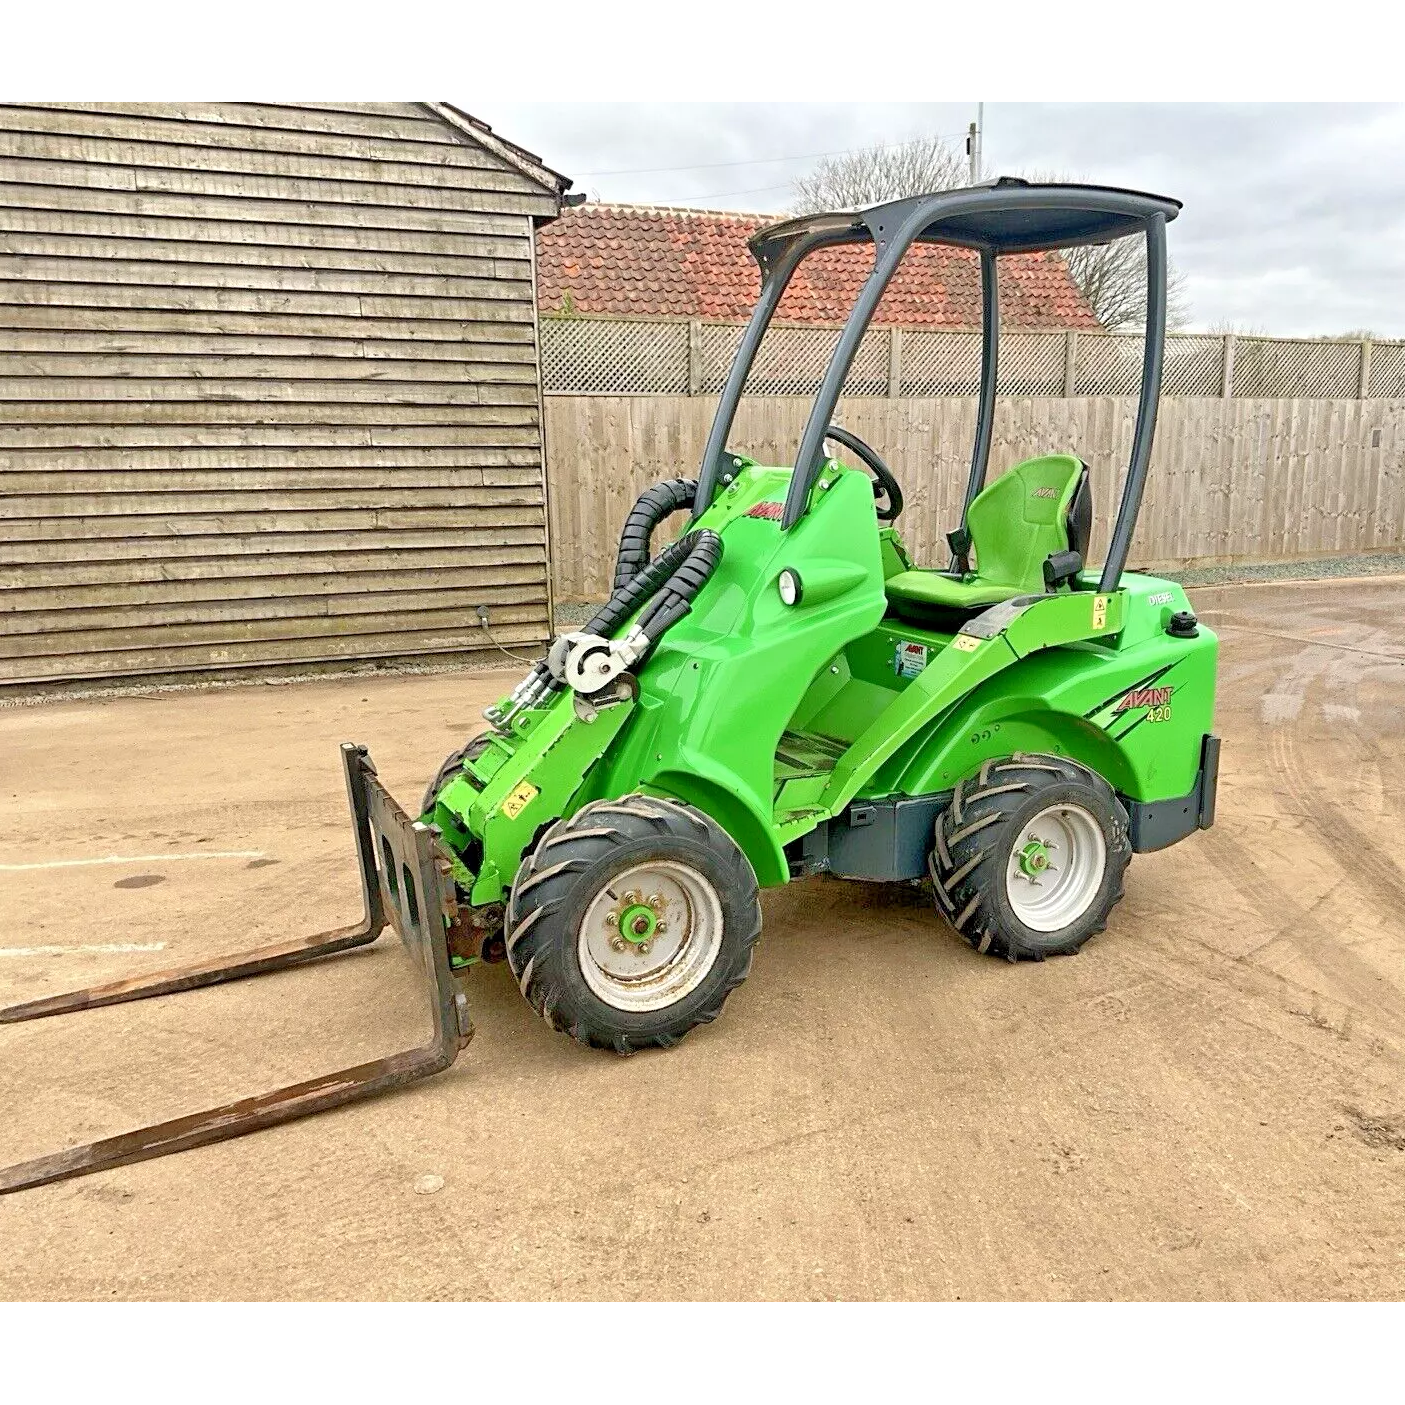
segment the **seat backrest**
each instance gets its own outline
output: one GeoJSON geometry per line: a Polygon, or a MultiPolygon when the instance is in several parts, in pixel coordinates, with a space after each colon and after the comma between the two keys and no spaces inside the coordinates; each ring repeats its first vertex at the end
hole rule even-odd
{"type": "MultiPolygon", "coordinates": [[[[1083,543],[1070,543],[1070,508],[1085,478],[1086,466],[1074,455],[1049,455],[1020,463],[1007,470],[976,497],[968,510],[967,523],[975,553],[977,575],[983,580],[1019,588],[1022,593],[1041,593],[1045,590],[1043,564],[1051,554],[1086,548],[1086,530],[1076,533],[1085,537],[1083,543]]],[[[1076,516],[1088,517],[1087,507],[1076,516]]]]}

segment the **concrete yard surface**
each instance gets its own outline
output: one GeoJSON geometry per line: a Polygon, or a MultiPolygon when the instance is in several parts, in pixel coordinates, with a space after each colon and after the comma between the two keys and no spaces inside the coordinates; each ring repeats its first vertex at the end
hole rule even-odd
{"type": "MultiPolygon", "coordinates": [[[[1109,928],[1077,957],[1016,966],[974,954],[913,890],[814,880],[768,893],[757,962],[720,1019],[669,1051],[622,1059],[582,1049],[532,1017],[505,965],[473,969],[466,981],[478,1035],[451,1071],[399,1093],[219,1145],[0,1198],[0,1294],[7,1298],[922,1298],[1399,1298],[1405,1281],[1405,579],[1200,589],[1194,604],[1222,641],[1217,729],[1224,739],[1218,825],[1165,852],[1135,858],[1109,928]]],[[[336,743],[365,741],[388,788],[412,807],[444,754],[481,728],[480,713],[516,673],[382,677],[67,701],[0,710],[0,1004],[159,968],[353,921],[360,901],[336,743]]],[[[309,967],[192,993],[0,1028],[0,1163],[8,1163],[412,1047],[428,1023],[401,947],[385,937],[372,948],[309,967]]]]}

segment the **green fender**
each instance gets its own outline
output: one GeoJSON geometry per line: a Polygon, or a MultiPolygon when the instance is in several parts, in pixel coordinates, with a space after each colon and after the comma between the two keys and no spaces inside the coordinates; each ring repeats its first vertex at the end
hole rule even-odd
{"type": "Polygon", "coordinates": [[[1195,641],[1171,640],[1159,633],[1122,650],[1081,645],[1043,650],[1009,663],[922,728],[872,777],[865,794],[921,794],[948,789],[987,759],[1025,750],[1067,755],[1100,773],[1120,792],[1141,802],[1178,798],[1191,792],[1196,782],[1202,736],[1212,729],[1217,639],[1203,627],[1195,641]]]}

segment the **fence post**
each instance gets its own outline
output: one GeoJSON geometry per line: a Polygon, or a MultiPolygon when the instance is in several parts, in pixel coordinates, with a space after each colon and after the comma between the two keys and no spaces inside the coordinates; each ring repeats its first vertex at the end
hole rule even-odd
{"type": "Polygon", "coordinates": [[[1367,398],[1370,378],[1372,354],[1372,342],[1368,339],[1363,339],[1360,344],[1360,370],[1358,392],[1358,398],[1363,400],[1367,398]]]}
{"type": "Polygon", "coordinates": [[[1063,397],[1070,398],[1074,397],[1076,386],[1078,343],[1078,333],[1074,330],[1067,330],[1065,336],[1063,382],[1063,397]]]}
{"type": "Polygon", "coordinates": [[[701,321],[691,318],[688,324],[688,368],[687,379],[689,396],[697,396],[701,394],[702,386],[702,370],[701,321]]]}
{"type": "Polygon", "coordinates": [[[888,382],[887,393],[889,398],[898,398],[901,393],[902,367],[902,329],[898,327],[890,327],[889,333],[888,382]]]}
{"type": "Polygon", "coordinates": [[[1231,398],[1236,348],[1236,337],[1234,333],[1226,333],[1223,339],[1223,360],[1222,387],[1221,394],[1222,398],[1231,398]]]}

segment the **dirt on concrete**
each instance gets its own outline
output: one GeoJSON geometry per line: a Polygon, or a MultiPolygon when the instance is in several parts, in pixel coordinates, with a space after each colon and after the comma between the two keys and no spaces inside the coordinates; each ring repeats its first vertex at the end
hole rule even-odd
{"type": "MultiPolygon", "coordinates": [[[[720,1019],[674,1049],[624,1060],[579,1048],[531,1017],[504,965],[475,969],[467,981],[479,1034],[452,1071],[399,1094],[213,1147],[0,1199],[0,1294],[7,1298],[1398,1298],[1405,1281],[1405,580],[1199,590],[1195,604],[1223,641],[1217,728],[1225,741],[1217,827],[1161,854],[1137,857],[1109,929],[1075,958],[1018,966],[977,956],[910,890],[816,880],[768,893],[757,964],[720,1019]]],[[[503,687],[504,675],[443,674],[65,702],[0,712],[0,1004],[352,921],[359,901],[336,742],[366,741],[390,790],[409,801],[503,687]],[[140,862],[37,867],[115,855],[140,862]]],[[[8,1163],[416,1044],[428,1025],[399,945],[386,942],[329,963],[204,991],[0,1029],[0,1162],[8,1163]]]]}

